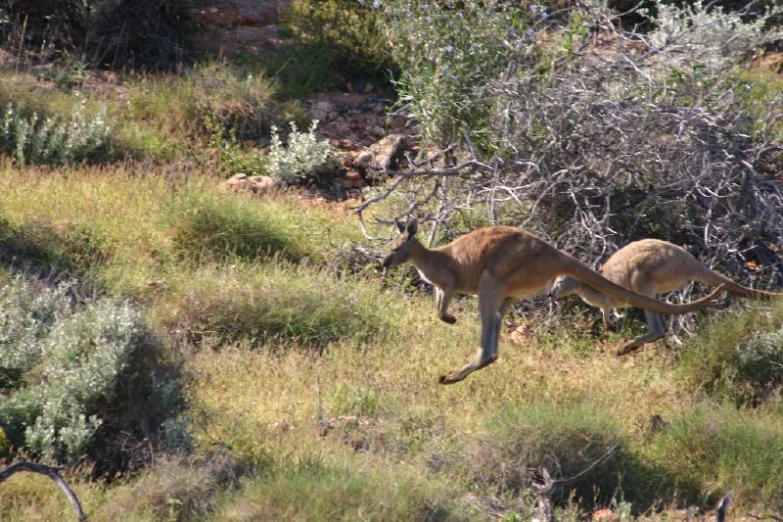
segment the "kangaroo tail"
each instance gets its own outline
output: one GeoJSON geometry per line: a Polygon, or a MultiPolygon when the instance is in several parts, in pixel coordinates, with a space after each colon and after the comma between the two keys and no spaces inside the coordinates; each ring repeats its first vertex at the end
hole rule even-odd
{"type": "Polygon", "coordinates": [[[671,304],[641,295],[615,284],[572,257],[563,275],[568,275],[578,280],[600,292],[610,296],[614,299],[635,307],[666,315],[683,314],[701,309],[714,300],[724,291],[724,285],[720,286],[704,298],[684,304],[671,304]]]}
{"type": "Polygon", "coordinates": [[[706,273],[698,279],[701,283],[709,285],[723,285],[725,290],[732,294],[745,297],[770,300],[773,299],[783,299],[783,293],[772,292],[760,290],[739,285],[720,273],[710,270],[705,267],[706,273]]]}

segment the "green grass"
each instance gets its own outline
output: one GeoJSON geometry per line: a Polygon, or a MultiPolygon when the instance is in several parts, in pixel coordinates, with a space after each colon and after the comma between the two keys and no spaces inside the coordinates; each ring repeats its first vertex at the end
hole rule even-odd
{"type": "Polygon", "coordinates": [[[278,345],[294,345],[323,348],[332,343],[346,338],[358,346],[374,339],[387,337],[392,329],[386,305],[388,298],[381,298],[376,285],[343,279],[338,281],[327,273],[314,269],[291,267],[285,264],[274,263],[264,266],[239,265],[209,268],[188,272],[187,278],[171,285],[175,297],[170,301],[162,300],[159,316],[167,330],[179,332],[185,342],[219,344],[248,340],[254,346],[267,346],[274,351],[278,345]]]}
{"type": "MultiPolygon", "coordinates": [[[[518,346],[503,328],[499,361],[459,384],[443,388],[437,377],[457,369],[475,355],[480,329],[475,299],[458,299],[452,305],[459,322],[449,326],[436,319],[434,298],[406,287],[410,272],[399,270],[383,278],[353,246],[380,248],[363,239],[355,218],[340,207],[290,193],[253,197],[222,190],[219,152],[203,133],[203,116],[214,113],[232,129],[243,117],[264,123],[284,112],[268,84],[242,75],[221,62],[182,77],[135,77],[125,84],[124,106],[106,102],[121,125],[118,136],[142,157],[155,160],[60,167],[22,167],[0,157],[0,285],[21,272],[39,277],[43,285],[74,277],[91,293],[133,302],[161,340],[160,352],[143,364],[182,369],[176,375],[187,403],[172,425],[152,433],[135,451],[147,465],[107,482],[90,482],[91,462],[66,474],[93,520],[487,520],[495,511],[510,520],[527,520],[534,514],[532,471],[542,467],[558,478],[574,475],[615,444],[619,453],[556,498],[559,515],[571,521],[590,509],[626,503],[635,514],[664,520],[668,507],[707,507],[730,488],[734,493],[733,510],[779,508],[783,421],[776,344],[783,318],[781,305],[735,303],[677,350],[654,345],[630,357],[616,358],[611,354],[630,332],[597,336],[587,333],[579,320],[560,321],[544,315],[514,317],[531,324],[531,337],[518,346]],[[158,451],[166,437],[183,437],[180,453],[158,451]],[[665,421],[657,431],[649,426],[657,416],[665,421]]],[[[19,475],[0,485],[0,520],[61,520],[73,517],[66,499],[45,476],[19,475]]],[[[6,76],[0,83],[0,98],[27,99],[31,110],[64,111],[73,100],[53,87],[49,99],[37,90],[27,98],[28,78],[6,76]]],[[[146,403],[127,388],[116,419],[133,419],[133,407],[146,403]]]]}

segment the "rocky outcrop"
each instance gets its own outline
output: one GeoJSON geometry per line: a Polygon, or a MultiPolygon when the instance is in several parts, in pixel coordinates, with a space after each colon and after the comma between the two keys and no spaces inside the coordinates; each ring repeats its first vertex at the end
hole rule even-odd
{"type": "Polygon", "coordinates": [[[234,53],[238,51],[257,52],[264,48],[274,47],[282,41],[281,29],[278,25],[281,17],[290,6],[290,0],[201,0],[193,3],[192,9],[196,20],[202,28],[197,39],[198,44],[207,51],[218,53],[234,53]]]}

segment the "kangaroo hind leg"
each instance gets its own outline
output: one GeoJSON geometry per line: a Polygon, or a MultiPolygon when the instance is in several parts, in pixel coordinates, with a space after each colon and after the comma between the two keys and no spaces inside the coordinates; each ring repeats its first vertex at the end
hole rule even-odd
{"type": "Polygon", "coordinates": [[[500,330],[502,325],[502,317],[512,302],[509,298],[501,300],[496,296],[480,294],[479,299],[479,304],[482,325],[481,346],[478,351],[475,359],[464,366],[458,371],[448,375],[441,376],[438,381],[442,384],[451,384],[462,381],[471,373],[492,364],[497,359],[500,330]]]}
{"type": "Polygon", "coordinates": [[[448,307],[454,295],[455,291],[454,285],[449,285],[442,288],[436,286],[436,293],[438,317],[443,321],[449,324],[454,324],[457,320],[456,318],[448,313],[448,307]]]}
{"type": "Polygon", "coordinates": [[[649,311],[645,311],[645,315],[648,327],[648,333],[643,335],[624,345],[621,349],[617,351],[616,355],[621,356],[633,352],[645,344],[654,342],[664,337],[667,331],[667,327],[664,318],[659,314],[649,311]]]}

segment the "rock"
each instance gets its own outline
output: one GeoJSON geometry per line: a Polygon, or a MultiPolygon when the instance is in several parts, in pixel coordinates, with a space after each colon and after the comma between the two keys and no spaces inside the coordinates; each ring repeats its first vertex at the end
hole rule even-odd
{"type": "Polygon", "coordinates": [[[399,162],[408,148],[407,142],[404,136],[400,134],[390,134],[360,153],[356,158],[355,165],[366,170],[379,170],[394,169],[398,168],[399,162]]]}
{"type": "Polygon", "coordinates": [[[268,176],[259,176],[261,175],[248,176],[243,173],[238,173],[223,182],[223,186],[228,189],[236,191],[248,191],[257,194],[264,194],[276,188],[278,184],[274,179],[268,176]]]}
{"type": "Polygon", "coordinates": [[[346,188],[353,189],[361,189],[364,185],[364,181],[362,177],[358,171],[351,169],[345,173],[344,178],[344,183],[346,188]]]}
{"type": "Polygon", "coordinates": [[[319,101],[314,103],[310,110],[311,116],[315,119],[319,120],[319,122],[325,122],[330,120],[332,115],[333,107],[331,103],[327,101],[319,101]]]}

